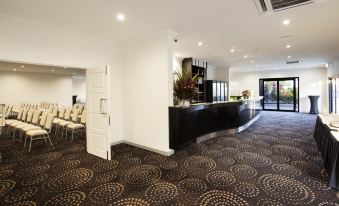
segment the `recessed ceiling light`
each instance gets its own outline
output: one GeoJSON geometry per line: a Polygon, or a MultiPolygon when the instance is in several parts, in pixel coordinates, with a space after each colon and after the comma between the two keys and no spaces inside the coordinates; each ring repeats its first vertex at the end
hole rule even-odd
{"type": "Polygon", "coordinates": [[[326,62],[325,67],[328,68],[329,66],[328,62],[327,64],[326,62]]]}
{"type": "Polygon", "coordinates": [[[254,63],[254,60],[249,61],[252,63],[254,63]]]}
{"type": "Polygon", "coordinates": [[[246,59],[249,57],[246,55],[243,57],[246,59]]]}
{"type": "Polygon", "coordinates": [[[290,24],[290,20],[289,19],[285,19],[283,22],[283,25],[289,25],[290,24]]]}
{"type": "Polygon", "coordinates": [[[15,69],[14,67],[13,71],[17,71],[16,67],[15,69]]]}
{"type": "Polygon", "coordinates": [[[22,65],[19,67],[23,68],[26,66],[22,65]]]}
{"type": "Polygon", "coordinates": [[[233,53],[235,52],[235,49],[230,49],[230,52],[233,53]]]}
{"type": "Polygon", "coordinates": [[[203,42],[198,42],[198,46],[202,46],[203,44],[203,42]]]}
{"type": "Polygon", "coordinates": [[[120,13],[121,14],[117,14],[117,20],[122,21],[126,20],[125,19],[125,15],[120,13]]]}
{"type": "Polygon", "coordinates": [[[288,56],[288,59],[291,59],[292,57],[293,56],[288,56]]]}
{"type": "Polygon", "coordinates": [[[51,70],[51,72],[55,72],[55,70],[51,70]]]}
{"type": "Polygon", "coordinates": [[[291,45],[286,45],[286,48],[291,48],[291,45]]]}

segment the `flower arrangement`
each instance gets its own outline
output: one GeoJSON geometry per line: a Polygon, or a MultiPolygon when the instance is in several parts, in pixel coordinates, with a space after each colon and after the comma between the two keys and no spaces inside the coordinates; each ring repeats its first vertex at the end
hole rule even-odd
{"type": "Polygon", "coordinates": [[[242,93],[243,97],[246,99],[248,99],[252,94],[251,90],[244,90],[242,93]]]}
{"type": "MultiPolygon", "coordinates": [[[[182,102],[188,102],[188,106],[189,104],[189,103],[194,97],[197,93],[198,92],[197,89],[196,85],[197,83],[197,76],[199,75],[196,75],[192,77],[191,73],[183,71],[182,73],[176,72],[177,77],[174,83],[174,96],[179,104],[183,104],[180,106],[184,106],[184,103],[182,102]]],[[[187,103],[186,103],[186,107],[187,105],[187,103]]]]}

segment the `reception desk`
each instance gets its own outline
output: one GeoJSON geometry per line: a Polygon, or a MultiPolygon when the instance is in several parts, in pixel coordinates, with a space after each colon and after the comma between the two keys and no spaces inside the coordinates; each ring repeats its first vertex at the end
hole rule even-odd
{"type": "Polygon", "coordinates": [[[252,99],[232,101],[213,103],[204,103],[193,105],[189,107],[169,107],[169,123],[170,149],[177,149],[190,143],[194,142],[198,142],[232,133],[240,132],[252,124],[259,116],[261,109],[261,104],[262,97],[252,98],[252,99]]]}

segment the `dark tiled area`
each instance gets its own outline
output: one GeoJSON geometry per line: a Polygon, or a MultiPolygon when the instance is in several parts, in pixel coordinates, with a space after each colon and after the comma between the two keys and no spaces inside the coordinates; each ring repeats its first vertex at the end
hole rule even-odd
{"type": "Polygon", "coordinates": [[[55,149],[45,146],[45,142],[35,143],[30,154],[23,149],[21,144],[10,139],[2,137],[0,141],[0,150],[3,154],[3,161],[0,165],[0,205],[155,205],[334,205],[339,205],[339,193],[328,188],[328,177],[322,165],[322,161],[313,137],[316,116],[304,114],[262,112],[262,117],[243,133],[219,138],[190,146],[178,151],[170,158],[127,145],[118,145],[113,147],[113,161],[102,160],[86,153],[84,139],[78,139],[73,143],[52,136],[55,149]]]}

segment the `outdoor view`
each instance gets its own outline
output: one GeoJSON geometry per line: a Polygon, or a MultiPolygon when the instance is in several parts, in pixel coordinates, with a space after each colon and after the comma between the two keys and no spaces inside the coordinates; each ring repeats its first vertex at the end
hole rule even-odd
{"type": "Polygon", "coordinates": [[[294,81],[292,80],[283,80],[279,81],[279,96],[278,93],[278,81],[274,80],[276,81],[264,81],[264,89],[265,109],[278,110],[294,110],[294,81]],[[279,103],[279,108],[278,106],[279,103]]]}

